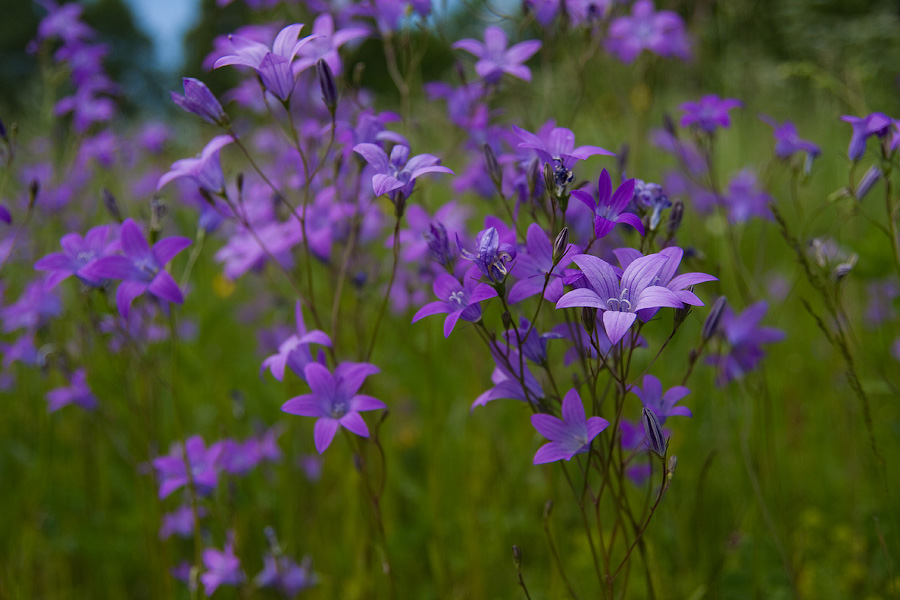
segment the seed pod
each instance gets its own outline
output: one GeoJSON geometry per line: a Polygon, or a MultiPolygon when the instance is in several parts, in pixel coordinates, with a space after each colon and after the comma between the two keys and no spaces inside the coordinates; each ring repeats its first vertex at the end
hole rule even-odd
{"type": "Polygon", "coordinates": [[[718,332],[723,312],[727,302],[725,296],[720,296],[714,304],[704,323],[702,331],[702,338],[704,342],[707,342],[718,332]]]}
{"type": "Polygon", "coordinates": [[[336,85],[333,73],[329,65],[325,60],[320,58],[316,64],[317,75],[322,94],[322,98],[332,117],[334,117],[337,105],[337,94],[336,85]]]}

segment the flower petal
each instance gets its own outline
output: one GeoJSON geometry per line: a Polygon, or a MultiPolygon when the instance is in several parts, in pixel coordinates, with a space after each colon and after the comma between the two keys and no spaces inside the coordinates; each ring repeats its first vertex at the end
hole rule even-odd
{"type": "Polygon", "coordinates": [[[321,454],[329,447],[339,427],[339,422],[331,418],[324,417],[318,419],[314,427],[314,440],[317,451],[321,454]]]}

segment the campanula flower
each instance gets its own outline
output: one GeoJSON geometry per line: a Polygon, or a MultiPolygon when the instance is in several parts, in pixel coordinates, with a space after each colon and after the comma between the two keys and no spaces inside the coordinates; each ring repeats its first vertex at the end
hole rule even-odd
{"type": "Polygon", "coordinates": [[[159,179],[157,190],[161,189],[168,183],[176,179],[184,177],[193,181],[202,189],[212,194],[223,194],[225,187],[225,181],[219,157],[220,150],[225,146],[233,142],[234,138],[230,135],[222,135],[214,138],[206,145],[198,157],[182,159],[173,163],[170,170],[159,179]]]}
{"type": "Polygon", "coordinates": [[[634,197],[635,179],[624,181],[613,193],[611,178],[607,170],[603,169],[598,182],[598,196],[596,200],[589,192],[581,190],[572,190],[571,195],[582,202],[594,212],[594,233],[597,238],[602,238],[611,233],[616,224],[621,223],[629,225],[635,229],[643,236],[645,232],[641,219],[637,215],[624,211],[634,197]]]}
{"type": "Polygon", "coordinates": [[[540,448],[534,456],[533,464],[541,464],[561,460],[569,460],[577,454],[588,452],[592,440],[610,424],[607,420],[596,416],[586,418],[583,402],[577,390],[573,388],[566,393],[562,403],[562,419],[546,414],[535,414],[531,416],[531,423],[539,433],[551,441],[540,448]]]}
{"type": "Polygon", "coordinates": [[[410,150],[408,146],[397,144],[393,147],[389,158],[383,149],[373,143],[362,143],[354,146],[353,150],[365,159],[375,172],[372,178],[373,190],[376,196],[388,195],[394,203],[398,194],[405,198],[409,197],[412,193],[416,178],[426,173],[454,173],[449,168],[439,165],[440,159],[430,154],[425,154],[409,157],[410,150]]]}
{"type": "Polygon", "coordinates": [[[668,198],[663,189],[659,184],[647,182],[639,179],[635,179],[635,186],[633,199],[635,204],[642,210],[650,212],[649,227],[651,231],[656,230],[660,222],[662,211],[671,207],[672,203],[668,198]]]}
{"type": "Polygon", "coordinates": [[[671,11],[663,11],[655,12],[652,0],[637,0],[632,6],[631,16],[624,16],[614,19],[610,25],[605,45],[608,51],[616,55],[623,62],[632,63],[644,49],[664,57],[677,57],[687,60],[690,54],[690,46],[683,21],[677,14],[671,11]]]}
{"type": "Polygon", "coordinates": [[[864,155],[867,141],[869,137],[875,135],[879,137],[883,137],[887,135],[894,123],[892,119],[883,113],[879,112],[869,114],[865,117],[858,117],[847,115],[841,117],[841,120],[851,124],[852,128],[852,135],[848,150],[848,155],[851,160],[856,161],[860,160],[864,155]]]}
{"type": "Polygon", "coordinates": [[[277,558],[271,554],[265,554],[264,559],[264,567],[255,579],[256,585],[261,588],[275,588],[279,590],[287,597],[292,598],[302,591],[315,586],[317,582],[317,577],[312,571],[312,561],[310,557],[304,557],[299,564],[287,556],[281,556],[277,558]]]}
{"type": "Polygon", "coordinates": [[[801,139],[795,125],[789,121],[780,124],[772,118],[762,114],[759,119],[770,125],[773,129],[773,135],[776,141],[775,150],[775,155],[781,159],[787,159],[799,152],[804,152],[810,157],[814,158],[820,155],[821,151],[820,147],[808,140],[801,139]]]}
{"type": "MultiPolygon", "coordinates": [[[[172,512],[162,515],[162,523],[159,530],[159,535],[160,539],[167,539],[173,535],[184,538],[189,538],[193,533],[195,524],[193,510],[191,505],[184,505],[172,512]]],[[[201,518],[206,515],[206,509],[201,506],[197,506],[197,518],[201,518]]]]}
{"type": "Polygon", "coordinates": [[[654,375],[645,375],[643,379],[643,388],[632,386],[629,390],[639,398],[644,406],[653,411],[660,423],[664,424],[667,418],[671,416],[681,416],[692,417],[692,413],[688,408],[681,406],[675,406],[680,400],[690,393],[689,389],[683,386],[675,386],[663,392],[662,384],[654,375]]]}
{"type": "Polygon", "coordinates": [[[60,241],[63,251],[49,254],[36,262],[34,268],[38,270],[49,272],[44,284],[48,289],[52,289],[62,281],[73,275],[77,277],[88,286],[97,287],[103,284],[101,280],[86,275],[86,269],[100,258],[108,255],[119,248],[119,243],[116,234],[116,227],[109,225],[102,225],[93,228],[83,237],[77,233],[69,233],[63,236],[60,241]]]}
{"type": "Polygon", "coordinates": [[[496,365],[491,377],[494,386],[477,397],[471,406],[470,410],[474,410],[478,406],[485,406],[488,402],[498,399],[512,399],[532,403],[542,400],[545,394],[539,382],[523,359],[520,372],[520,354],[512,348],[506,355],[500,355],[494,347],[490,349],[496,365]],[[522,376],[518,376],[521,371],[522,376]]]}
{"type": "Polygon", "coordinates": [[[739,379],[756,368],[765,355],[761,345],[781,341],[786,336],[783,331],[770,327],[758,327],[768,307],[766,301],[760,301],[748,307],[738,315],[728,305],[724,309],[720,323],[720,331],[730,347],[727,353],[709,357],[708,362],[717,366],[719,370],[717,381],[721,386],[734,379],[739,379]]]}
{"type": "Polygon", "coordinates": [[[532,223],[527,230],[526,237],[527,244],[524,252],[518,252],[516,260],[515,276],[519,278],[510,290],[508,299],[510,303],[515,303],[544,291],[544,299],[555,303],[562,295],[564,291],[562,276],[563,271],[571,262],[571,257],[580,252],[577,247],[571,244],[566,244],[564,258],[554,266],[553,247],[546,233],[538,224],[532,223]],[[544,289],[545,276],[548,272],[551,278],[544,289]]]}
{"type": "Polygon", "coordinates": [[[368,376],[380,372],[377,366],[367,363],[353,363],[347,362],[339,364],[333,374],[323,365],[313,362],[304,367],[304,377],[309,385],[312,393],[292,398],[282,405],[282,410],[287,413],[318,418],[314,428],[314,439],[316,448],[320,454],[329,447],[338,428],[342,426],[359,436],[368,437],[369,432],[365,422],[358,412],[388,408],[383,402],[373,397],[356,393],[368,376]]]}
{"type": "Polygon", "coordinates": [[[477,250],[475,254],[463,248],[457,235],[457,243],[462,259],[473,261],[480,271],[494,284],[502,283],[509,272],[507,263],[515,259],[517,252],[514,245],[500,242],[500,236],[496,227],[490,227],[477,234],[477,250]]]}
{"type": "Polygon", "coordinates": [[[227,122],[227,117],[220,103],[204,83],[194,78],[183,77],[184,96],[175,92],[170,92],[172,100],[185,111],[197,115],[210,124],[223,125],[227,122]]]}
{"type": "Polygon", "coordinates": [[[463,50],[472,54],[478,58],[475,66],[476,74],[488,83],[497,83],[505,73],[526,81],[531,81],[531,70],[522,64],[538,51],[542,45],[540,41],[534,40],[525,41],[508,47],[508,39],[504,30],[496,26],[490,26],[485,29],[483,43],[471,38],[464,39],[453,44],[453,48],[463,50]]]}
{"type": "Polygon", "coordinates": [[[753,217],[769,220],[773,218],[768,205],[773,201],[772,197],[760,188],[756,176],[752,171],[745,169],[735,175],[728,184],[728,195],[724,198],[724,202],[728,209],[728,219],[733,224],[745,223],[753,217]]]}
{"type": "Polygon", "coordinates": [[[159,498],[163,499],[182,486],[187,486],[190,480],[185,469],[185,462],[184,453],[186,448],[187,462],[190,466],[193,484],[198,494],[207,495],[211,493],[217,485],[218,463],[223,447],[215,444],[207,448],[201,436],[196,435],[191,437],[183,444],[178,443],[172,444],[168,455],[155,458],[152,463],[157,472],[160,486],[159,491],[159,498]]]}
{"type": "Polygon", "coordinates": [[[203,563],[206,571],[200,575],[200,580],[204,586],[204,591],[207,596],[211,596],[220,585],[237,585],[244,581],[244,575],[241,569],[239,558],[234,553],[233,541],[230,536],[222,551],[212,548],[204,549],[202,555],[203,563]]]}
{"type": "Polygon", "coordinates": [[[612,152],[596,146],[586,145],[575,147],[575,136],[571,130],[559,127],[552,127],[552,122],[541,129],[537,135],[520,128],[513,126],[514,131],[521,141],[517,147],[534,150],[542,164],[550,164],[555,173],[563,171],[570,171],[578,161],[583,160],[595,155],[602,155],[615,156],[612,152]]]}
{"type": "Polygon", "coordinates": [[[268,357],[262,362],[261,373],[268,369],[276,380],[283,381],[286,366],[296,374],[302,378],[305,365],[314,360],[308,346],[313,343],[331,347],[331,341],[328,335],[319,330],[307,331],[303,317],[301,304],[298,300],[295,307],[296,332],[279,345],[277,354],[268,357]]]}
{"type": "Polygon", "coordinates": [[[325,13],[318,16],[313,23],[312,34],[308,42],[300,47],[297,54],[298,58],[294,64],[294,72],[298,73],[316,64],[319,59],[323,59],[335,75],[340,75],[342,71],[342,62],[338,51],[341,46],[352,40],[367,37],[370,33],[369,28],[358,26],[352,26],[335,31],[334,20],[330,14],[325,13]]]}
{"type": "Polygon", "coordinates": [[[48,404],[48,412],[53,412],[69,404],[76,404],[86,410],[92,410],[98,407],[98,401],[87,385],[85,368],[78,368],[71,376],[69,385],[48,391],[46,396],[48,404]]]}
{"type": "Polygon", "coordinates": [[[481,309],[479,303],[490,298],[497,296],[497,291],[489,285],[478,282],[479,272],[478,266],[472,265],[464,276],[462,285],[453,275],[445,273],[438,274],[433,284],[433,291],[440,300],[429,303],[419,309],[413,318],[412,323],[430,315],[447,313],[443,328],[445,337],[449,336],[460,318],[467,321],[476,322],[481,318],[481,309]]]}
{"type": "Polygon", "coordinates": [[[681,127],[694,127],[701,131],[711,134],[719,127],[726,129],[730,126],[730,120],[729,111],[743,105],[739,100],[730,98],[721,99],[717,94],[702,96],[699,101],[682,103],[679,108],[683,113],[680,123],[681,127]]]}

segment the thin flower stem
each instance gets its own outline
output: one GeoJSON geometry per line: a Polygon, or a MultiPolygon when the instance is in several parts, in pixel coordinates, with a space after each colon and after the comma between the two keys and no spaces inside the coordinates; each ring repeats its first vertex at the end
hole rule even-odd
{"type": "Polygon", "coordinates": [[[554,563],[570,595],[574,600],[578,600],[578,596],[573,587],[563,568],[562,562],[555,543],[554,543],[549,521],[550,521],[549,511],[545,511],[543,522],[543,528],[546,535],[554,563]]]}
{"type": "Polygon", "coordinates": [[[25,216],[21,225],[17,228],[7,252],[2,261],[0,261],[0,275],[2,275],[3,271],[12,255],[15,248],[20,238],[22,231],[26,229],[30,223],[34,210],[34,206],[36,201],[35,194],[32,194],[30,198],[25,216]]]}
{"type": "Polygon", "coordinates": [[[387,307],[396,277],[399,260],[399,233],[402,216],[398,214],[396,217],[393,233],[393,256],[391,272],[389,283],[380,307],[366,355],[365,361],[370,362],[382,321],[387,307]]]}
{"type": "Polygon", "coordinates": [[[198,227],[196,242],[193,246],[190,253],[187,264],[182,275],[180,283],[180,287],[184,290],[189,284],[193,269],[201,253],[206,236],[206,232],[202,227],[198,227]]]}
{"type": "Polygon", "coordinates": [[[603,577],[596,551],[590,526],[584,506],[583,494],[579,494],[564,463],[560,462],[565,477],[577,501],[582,520],[587,537],[594,567],[597,577],[602,589],[603,577]]]}

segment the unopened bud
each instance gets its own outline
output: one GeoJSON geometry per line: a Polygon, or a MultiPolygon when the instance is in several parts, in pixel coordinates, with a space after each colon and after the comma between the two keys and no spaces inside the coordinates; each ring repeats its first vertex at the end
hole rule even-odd
{"type": "MultiPolygon", "coordinates": [[[[691,312],[692,310],[692,306],[688,304],[684,304],[681,308],[675,309],[674,316],[674,324],[673,331],[678,329],[684,322],[691,312]]],[[[688,290],[692,292],[693,286],[689,286],[688,290]]]]}
{"type": "Polygon", "coordinates": [[[582,307],[581,316],[582,323],[589,336],[593,333],[595,326],[597,309],[590,307],[582,307]]]}
{"type": "Polygon", "coordinates": [[[724,309],[727,304],[725,296],[720,296],[713,305],[704,323],[702,330],[702,338],[704,342],[708,342],[718,332],[724,309]]]}
{"type": "Polygon", "coordinates": [[[674,121],[670,115],[667,113],[663,115],[663,127],[666,132],[673,136],[677,137],[677,129],[674,121]]]}
{"type": "Polygon", "coordinates": [[[684,208],[684,204],[681,200],[677,200],[674,204],[670,213],[668,222],[667,223],[667,234],[669,238],[672,238],[680,227],[683,218],[684,208]]]}
{"type": "Polygon", "coordinates": [[[557,196],[556,191],[556,184],[555,175],[553,169],[549,163],[545,163],[542,170],[545,188],[549,194],[553,197],[557,196]]]}
{"type": "Polygon", "coordinates": [[[151,201],[150,239],[153,244],[156,241],[162,228],[162,222],[168,211],[167,206],[162,202],[158,196],[154,196],[151,201]]]}
{"type": "Polygon", "coordinates": [[[40,190],[40,182],[36,179],[32,179],[29,185],[29,208],[33,206],[40,190]]]}
{"type": "Polygon", "coordinates": [[[881,170],[876,166],[872,166],[866,171],[856,188],[854,195],[857,201],[861,201],[866,196],[873,186],[882,176],[881,170]]]}
{"type": "Polygon", "coordinates": [[[853,269],[858,259],[858,255],[852,254],[846,261],[836,265],[831,274],[832,279],[836,282],[841,282],[853,269]]]}
{"type": "Polygon", "coordinates": [[[238,172],[236,176],[236,187],[239,195],[243,193],[244,181],[244,177],[243,172],[238,172]]]}
{"type": "Polygon", "coordinates": [[[513,325],[512,318],[509,311],[504,311],[501,316],[503,326],[505,330],[509,330],[513,325]]]}
{"type": "Polygon", "coordinates": [[[455,255],[451,251],[446,229],[442,223],[438,221],[434,221],[430,225],[429,231],[424,232],[423,235],[428,245],[429,257],[449,271],[452,272],[455,255]]]}
{"type": "Polygon", "coordinates": [[[564,257],[568,247],[569,229],[566,225],[558,234],[554,242],[552,259],[554,265],[558,264],[564,257]]]}
{"type": "Polygon", "coordinates": [[[665,456],[668,442],[664,436],[660,422],[654,412],[645,406],[642,409],[642,414],[641,418],[644,431],[646,438],[646,444],[649,450],[661,458],[665,456]]]}
{"type": "Polygon", "coordinates": [[[325,60],[320,58],[316,64],[317,75],[322,94],[322,98],[332,117],[334,117],[337,105],[337,90],[333,72],[328,64],[325,60]]]}
{"type": "Polygon", "coordinates": [[[667,476],[670,480],[672,478],[675,472],[677,465],[677,455],[673,455],[668,459],[667,472],[667,476]]]}
{"type": "Polygon", "coordinates": [[[108,188],[103,188],[101,192],[103,204],[105,208],[112,218],[121,223],[124,221],[116,198],[108,188]]]}
{"type": "Polygon", "coordinates": [[[522,553],[517,545],[513,545],[512,550],[514,565],[517,571],[521,569],[522,557],[522,553]]]}
{"type": "Polygon", "coordinates": [[[502,171],[495,154],[489,143],[485,143],[483,146],[483,150],[486,168],[489,175],[496,188],[499,190],[502,183],[502,171]]]}
{"type": "Polygon", "coordinates": [[[620,179],[624,180],[626,171],[627,163],[629,152],[629,145],[625,142],[620,148],[616,156],[617,169],[620,179]]]}

